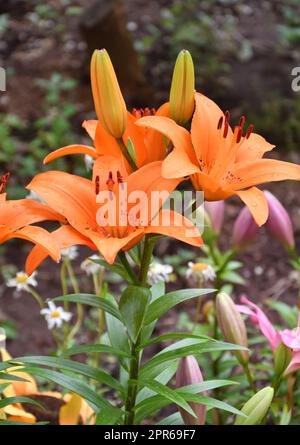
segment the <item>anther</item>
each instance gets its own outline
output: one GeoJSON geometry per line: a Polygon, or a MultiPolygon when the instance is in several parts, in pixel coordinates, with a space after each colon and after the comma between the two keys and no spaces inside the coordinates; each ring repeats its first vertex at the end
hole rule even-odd
{"type": "Polygon", "coordinates": [[[254,127],[253,124],[250,124],[248,127],[246,134],[246,139],[249,139],[250,136],[253,131],[254,127]]]}
{"type": "Polygon", "coordinates": [[[228,132],[229,124],[227,119],[225,119],[224,127],[223,136],[225,139],[227,136],[228,132]]]}
{"type": "Polygon", "coordinates": [[[222,127],[223,123],[223,116],[221,116],[218,122],[217,128],[219,131],[222,127]]]}
{"type": "Polygon", "coordinates": [[[118,183],[123,183],[124,182],[123,177],[120,172],[121,171],[117,171],[117,179],[118,183]]]}
{"type": "Polygon", "coordinates": [[[239,122],[239,126],[240,126],[242,130],[245,124],[245,120],[246,120],[244,115],[242,115],[239,122]]]}
{"type": "Polygon", "coordinates": [[[230,120],[230,112],[227,110],[225,113],[225,122],[226,120],[229,124],[230,120]]]}
{"type": "Polygon", "coordinates": [[[107,185],[109,189],[114,186],[115,182],[113,179],[113,175],[111,171],[110,170],[108,178],[106,182],[106,186],[107,185]]]}
{"type": "Polygon", "coordinates": [[[237,145],[241,140],[242,136],[242,128],[240,126],[236,126],[235,129],[235,130],[237,133],[236,137],[236,141],[237,145]]]}
{"type": "Polygon", "coordinates": [[[95,179],[95,191],[96,195],[98,195],[100,190],[100,177],[97,175],[95,179]]]}

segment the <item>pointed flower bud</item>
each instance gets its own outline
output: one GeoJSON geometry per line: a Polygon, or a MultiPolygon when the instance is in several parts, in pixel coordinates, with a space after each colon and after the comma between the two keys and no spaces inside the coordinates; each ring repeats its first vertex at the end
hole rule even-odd
{"type": "MultiPolygon", "coordinates": [[[[179,364],[176,375],[176,387],[180,388],[181,387],[197,383],[203,382],[203,379],[201,371],[197,361],[193,355],[182,358],[179,364]]],[[[202,425],[205,423],[206,411],[206,407],[207,406],[195,403],[190,403],[191,407],[197,416],[197,419],[183,409],[179,408],[179,410],[184,421],[185,425],[202,425]]]]}
{"type": "Polygon", "coordinates": [[[211,226],[213,230],[216,234],[219,234],[223,224],[225,208],[225,204],[222,200],[220,201],[206,201],[205,204],[205,209],[209,216],[211,222],[211,226]]]}
{"type": "Polygon", "coordinates": [[[289,216],[287,212],[280,202],[273,194],[266,190],[264,193],[267,199],[269,207],[269,215],[268,219],[266,223],[267,230],[276,238],[287,248],[293,248],[295,244],[292,224],[289,216]]]}
{"type": "MultiPolygon", "coordinates": [[[[231,298],[226,294],[227,293],[222,292],[217,295],[216,300],[216,311],[218,323],[224,338],[227,342],[239,345],[244,347],[248,347],[246,327],[243,319],[238,309],[231,298]]],[[[247,363],[249,359],[249,355],[248,351],[244,351],[235,351],[236,356],[239,361],[243,364],[247,363]]]]}
{"type": "Polygon", "coordinates": [[[256,425],[261,423],[268,411],[270,407],[274,394],[274,389],[271,387],[265,387],[249,399],[240,411],[248,417],[237,416],[235,423],[235,425],[256,425]]]}
{"type": "Polygon", "coordinates": [[[191,54],[186,50],[181,50],[177,57],[173,73],[170,94],[170,114],[173,120],[182,125],[183,124],[189,121],[193,114],[195,106],[194,100],[195,84],[194,66],[191,54]]]}
{"type": "Polygon", "coordinates": [[[241,211],[236,219],[234,223],[232,241],[233,246],[239,249],[244,248],[248,244],[256,237],[259,230],[259,227],[254,220],[250,212],[246,206],[241,210],[241,211]]]}
{"type": "Polygon", "coordinates": [[[287,368],[291,361],[292,357],[292,350],[282,343],[280,343],[277,347],[274,352],[274,367],[275,375],[280,376],[282,375],[287,368]]]}
{"type": "Polygon", "coordinates": [[[108,133],[117,139],[121,138],[126,128],[127,114],[126,105],[121,92],[113,66],[110,58],[106,50],[102,49],[103,50],[95,50],[91,60],[91,81],[92,91],[96,113],[101,124],[108,133]]]}

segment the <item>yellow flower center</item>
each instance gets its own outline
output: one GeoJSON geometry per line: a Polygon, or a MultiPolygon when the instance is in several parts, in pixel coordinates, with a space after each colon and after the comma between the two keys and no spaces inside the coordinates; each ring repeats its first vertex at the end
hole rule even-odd
{"type": "Polygon", "coordinates": [[[207,269],[208,267],[208,265],[204,263],[197,263],[192,266],[193,273],[194,272],[200,272],[207,269]]]}
{"type": "Polygon", "coordinates": [[[17,276],[16,279],[17,283],[21,284],[22,283],[26,283],[28,279],[28,275],[26,274],[21,274],[17,276]]]}
{"type": "Polygon", "coordinates": [[[51,314],[51,317],[54,318],[59,318],[60,316],[60,312],[58,310],[54,310],[51,314]]]}

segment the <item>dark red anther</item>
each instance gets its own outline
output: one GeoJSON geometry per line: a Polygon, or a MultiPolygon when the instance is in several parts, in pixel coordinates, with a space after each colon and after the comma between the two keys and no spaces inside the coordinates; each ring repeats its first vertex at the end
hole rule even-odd
{"type": "Polygon", "coordinates": [[[144,115],[147,116],[151,116],[151,111],[147,106],[144,110],[144,115]]]}
{"type": "Polygon", "coordinates": [[[242,136],[242,128],[240,126],[236,126],[235,129],[236,132],[237,130],[236,142],[237,144],[240,143],[242,136]]]}
{"type": "Polygon", "coordinates": [[[120,172],[121,171],[117,171],[117,177],[118,183],[123,183],[124,182],[123,177],[120,172]]]}
{"type": "Polygon", "coordinates": [[[98,195],[100,190],[100,177],[97,175],[95,179],[95,191],[96,195],[98,195]]]}
{"type": "Polygon", "coordinates": [[[239,122],[239,126],[240,126],[242,130],[245,124],[245,120],[246,120],[244,115],[242,115],[239,122]]]}
{"type": "Polygon", "coordinates": [[[247,138],[245,139],[249,139],[250,136],[253,131],[254,127],[253,123],[252,125],[251,123],[248,127],[245,137],[247,138]]]}
{"type": "Polygon", "coordinates": [[[4,192],[8,181],[11,175],[10,172],[8,172],[3,175],[2,174],[0,188],[0,193],[4,192]]]}
{"type": "Polygon", "coordinates": [[[223,123],[223,116],[221,116],[218,122],[217,128],[219,131],[222,127],[223,123]]]}
{"type": "Polygon", "coordinates": [[[229,124],[227,119],[225,119],[224,127],[223,136],[225,139],[227,136],[228,132],[229,124]]]}
{"type": "Polygon", "coordinates": [[[106,186],[107,185],[109,189],[113,187],[115,183],[115,181],[113,179],[113,175],[111,171],[110,170],[108,178],[106,182],[106,186]]]}
{"type": "Polygon", "coordinates": [[[226,120],[229,124],[230,120],[230,112],[227,110],[225,113],[225,122],[226,120]]]}
{"type": "Polygon", "coordinates": [[[153,116],[154,115],[156,114],[156,109],[155,108],[151,108],[151,112],[153,116]]]}

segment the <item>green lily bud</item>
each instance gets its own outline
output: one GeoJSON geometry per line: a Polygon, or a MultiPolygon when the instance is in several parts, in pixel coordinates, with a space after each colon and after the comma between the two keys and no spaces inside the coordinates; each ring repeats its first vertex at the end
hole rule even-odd
{"type": "Polygon", "coordinates": [[[234,425],[255,425],[259,424],[263,420],[267,413],[270,407],[274,394],[274,389],[271,387],[265,387],[249,399],[240,411],[248,417],[237,416],[234,425]]]}
{"type": "Polygon", "coordinates": [[[119,86],[118,82],[111,60],[106,50],[102,49],[103,50],[95,50],[91,60],[91,83],[94,102],[96,113],[101,124],[108,133],[117,139],[120,139],[125,131],[127,119],[127,114],[126,105],[119,86]]]}
{"type": "MultiPolygon", "coordinates": [[[[233,301],[226,293],[222,292],[217,295],[216,300],[216,311],[218,323],[224,338],[228,342],[246,347],[248,346],[247,337],[247,333],[245,324],[243,319],[241,315],[233,301]]],[[[235,351],[235,355],[241,364],[246,364],[249,359],[249,355],[248,351],[235,351]]]]}
{"type": "Polygon", "coordinates": [[[292,353],[290,349],[285,345],[281,342],[277,347],[274,352],[274,367],[275,375],[280,376],[282,375],[288,366],[290,362],[292,357],[292,353]]]}
{"type": "Polygon", "coordinates": [[[170,94],[170,112],[171,118],[181,125],[189,121],[193,114],[195,106],[194,100],[195,84],[194,66],[191,55],[188,50],[183,50],[178,54],[173,73],[170,94]]]}

